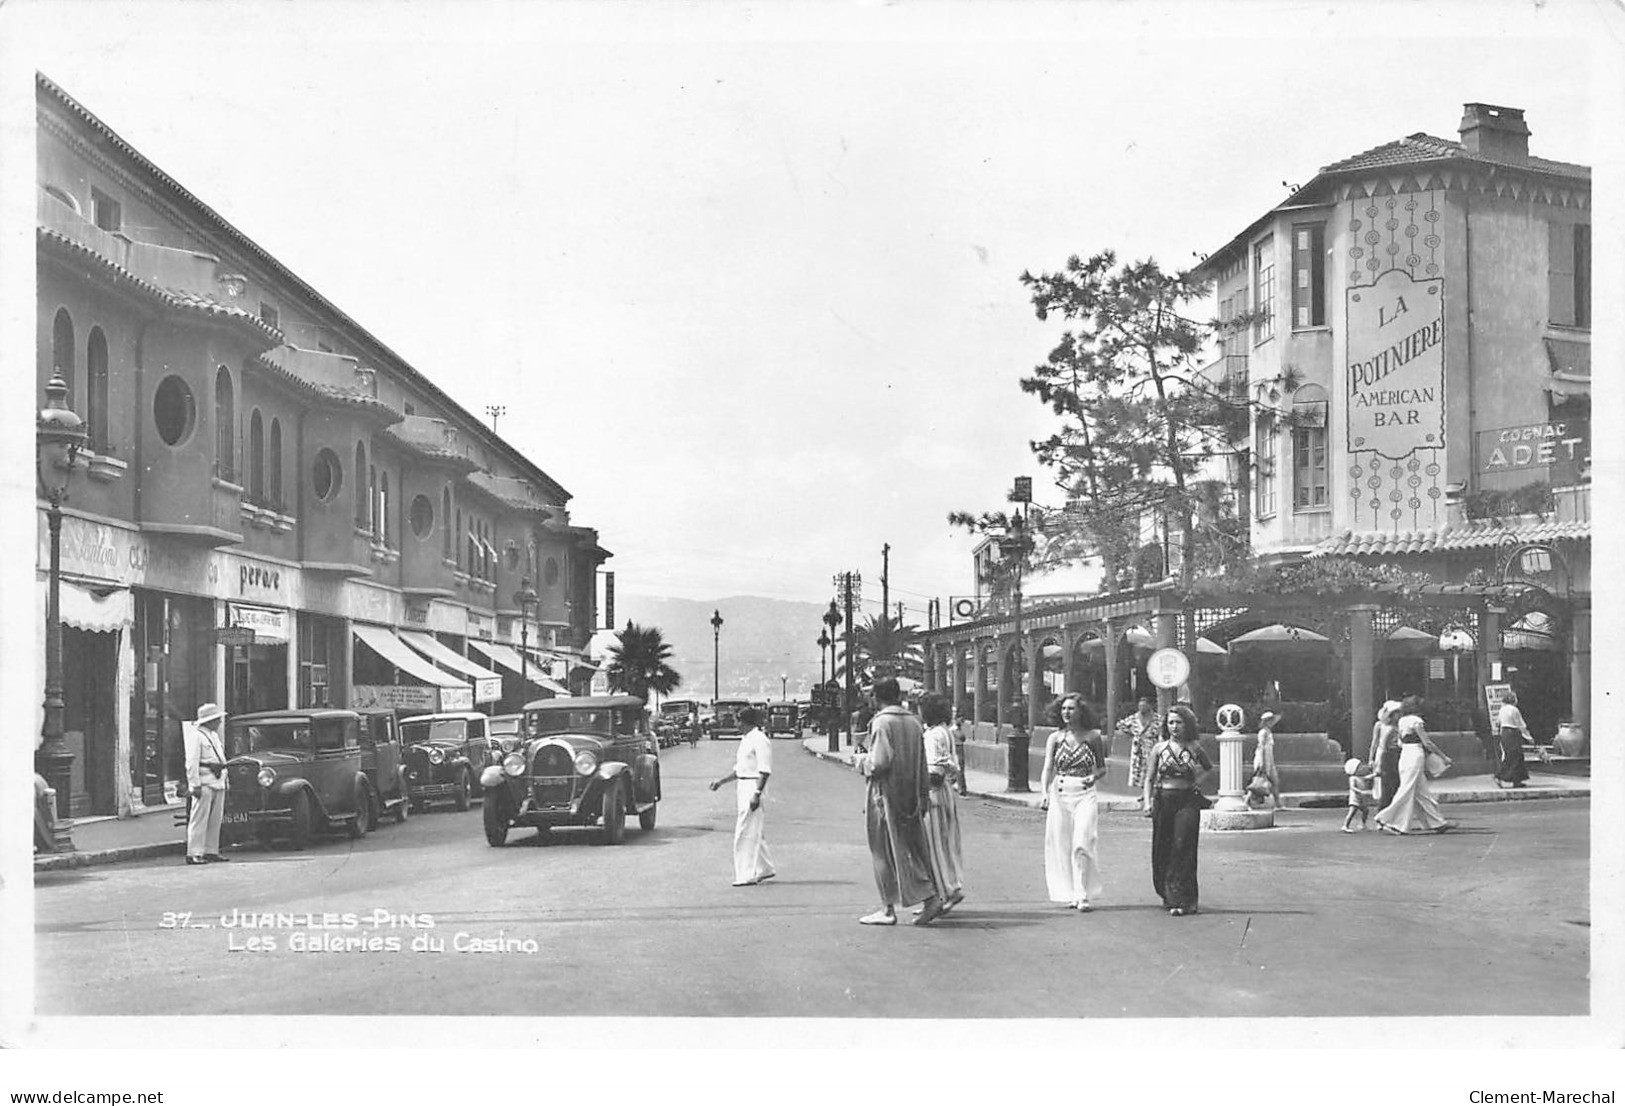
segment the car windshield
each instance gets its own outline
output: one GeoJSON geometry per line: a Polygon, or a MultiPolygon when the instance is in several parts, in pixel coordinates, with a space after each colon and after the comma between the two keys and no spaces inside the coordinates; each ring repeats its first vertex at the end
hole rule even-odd
{"type": "Polygon", "coordinates": [[[439,719],[441,720],[423,721],[406,720],[401,725],[403,739],[406,743],[415,744],[431,741],[462,743],[466,738],[467,722],[463,719],[439,719]]]}
{"type": "Polygon", "coordinates": [[[661,705],[661,713],[668,716],[673,715],[688,715],[693,708],[692,702],[684,701],[669,701],[661,705]]]}
{"type": "Polygon", "coordinates": [[[529,730],[535,734],[582,733],[602,735],[610,733],[610,716],[606,709],[576,709],[570,710],[536,711],[531,714],[529,730]]]}
{"type": "Polygon", "coordinates": [[[307,752],[312,750],[312,728],[309,719],[290,719],[271,722],[235,723],[228,725],[227,738],[227,756],[237,756],[270,750],[296,750],[307,752]]]}

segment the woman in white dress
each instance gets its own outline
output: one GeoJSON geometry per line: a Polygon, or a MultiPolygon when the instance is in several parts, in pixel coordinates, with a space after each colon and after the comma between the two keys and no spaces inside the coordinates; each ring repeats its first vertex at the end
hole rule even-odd
{"type": "Polygon", "coordinates": [[[1091,909],[1091,897],[1099,894],[1102,888],[1098,851],[1098,801],[1094,784],[1106,774],[1106,756],[1095,720],[1080,696],[1068,695],[1061,704],[1062,725],[1047,740],[1041,783],[1041,808],[1047,811],[1045,834],[1045,871],[1049,899],[1085,913],[1091,909]]]}
{"type": "Polygon", "coordinates": [[[950,705],[945,695],[927,692],[919,701],[921,720],[927,727],[923,737],[929,783],[928,803],[923,821],[928,848],[928,856],[943,899],[942,913],[947,913],[964,898],[960,830],[957,810],[956,781],[962,780],[962,769],[955,752],[950,705]]]}
{"type": "Polygon", "coordinates": [[[1397,728],[1400,751],[1398,792],[1375,817],[1378,827],[1386,833],[1401,834],[1423,831],[1443,832],[1455,827],[1441,813],[1425,770],[1426,755],[1431,752],[1450,762],[1427,734],[1420,713],[1422,700],[1412,695],[1403,701],[1397,728]]]}

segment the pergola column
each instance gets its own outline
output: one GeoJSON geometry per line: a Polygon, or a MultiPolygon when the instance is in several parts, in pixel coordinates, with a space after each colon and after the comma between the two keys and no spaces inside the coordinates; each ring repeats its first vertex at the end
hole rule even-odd
{"type": "MultiPolygon", "coordinates": [[[[1158,648],[1173,647],[1177,640],[1177,620],[1179,612],[1175,610],[1160,609],[1154,614],[1155,638],[1158,648]]],[[[1157,694],[1159,717],[1165,717],[1176,699],[1177,689],[1159,688],[1157,694]]]]}
{"type": "Polygon", "coordinates": [[[1011,694],[1015,665],[1004,635],[996,637],[996,652],[997,692],[995,696],[995,740],[1002,740],[1007,717],[1007,705],[1011,694]]]}
{"type": "Polygon", "coordinates": [[[952,643],[952,708],[962,714],[965,708],[966,688],[966,645],[963,641],[952,643]]]}
{"type": "Polygon", "coordinates": [[[1035,732],[1040,720],[1039,698],[1043,688],[1043,665],[1041,655],[1041,641],[1047,635],[1047,631],[1033,631],[1030,636],[1032,659],[1028,668],[1027,689],[1027,718],[1026,725],[1029,738],[1035,732]]]}
{"type": "Polygon", "coordinates": [[[1586,735],[1591,735],[1589,678],[1591,657],[1591,612],[1589,604],[1583,606],[1576,604],[1571,608],[1569,649],[1570,657],[1570,684],[1571,688],[1570,717],[1581,726],[1586,735]]]}
{"type": "Polygon", "coordinates": [[[1349,699],[1351,714],[1351,756],[1361,753],[1361,740],[1374,720],[1376,713],[1375,684],[1375,649],[1373,621],[1377,608],[1371,604],[1353,604],[1348,607],[1350,634],[1349,672],[1349,699]]]}
{"type": "Polygon", "coordinates": [[[972,640],[974,684],[972,689],[973,711],[973,723],[979,724],[983,715],[983,705],[986,689],[985,650],[982,639],[978,637],[972,640]]]}
{"type": "Polygon", "coordinates": [[[1116,638],[1116,630],[1111,619],[1106,619],[1102,624],[1107,690],[1105,707],[1106,717],[1103,722],[1104,733],[1111,734],[1121,714],[1120,692],[1118,674],[1118,652],[1116,638]]]}
{"type": "Polygon", "coordinates": [[[1078,679],[1075,651],[1077,639],[1076,627],[1072,624],[1065,624],[1060,629],[1063,649],[1062,688],[1063,694],[1081,691],[1078,679]]]}

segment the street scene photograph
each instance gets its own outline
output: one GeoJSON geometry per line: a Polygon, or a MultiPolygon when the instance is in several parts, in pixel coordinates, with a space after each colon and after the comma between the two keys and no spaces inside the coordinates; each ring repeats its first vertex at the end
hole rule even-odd
{"type": "MultiPolygon", "coordinates": [[[[1433,1064],[1413,1090],[1428,1102],[1614,1102],[1619,1064],[1514,1063],[1523,1048],[1618,1055],[1625,1038],[1619,745],[1609,723],[1620,624],[1607,573],[1621,461],[1591,365],[1620,359],[1625,16],[1614,3],[989,3],[187,2],[33,3],[0,7],[0,347],[33,422],[31,496],[20,402],[8,406],[2,687],[21,731],[5,744],[0,859],[0,1042],[22,1050],[136,1048],[231,1048],[1000,1049],[1137,1050],[1096,1088],[1142,1093],[1151,1050],[1187,1039],[1230,1070],[1217,1096],[1266,1093],[1234,1049],[1477,1050],[1484,1065],[1433,1064]]],[[[0,1085],[16,1101],[190,1101],[160,1063],[147,1083],[65,1072],[0,1085]]],[[[469,1086],[439,1071],[386,1092],[413,1103],[469,1086]]],[[[1331,1102],[1384,1093],[1320,1069],[1331,1102]]],[[[901,1091],[898,1073],[840,1077],[901,1091]]]]}

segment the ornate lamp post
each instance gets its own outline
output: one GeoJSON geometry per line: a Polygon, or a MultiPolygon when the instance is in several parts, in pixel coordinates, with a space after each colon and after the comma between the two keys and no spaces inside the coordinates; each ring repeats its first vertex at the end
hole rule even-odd
{"type": "Polygon", "coordinates": [[[781,701],[787,700],[787,682],[788,678],[787,674],[781,674],[781,701]]]}
{"type": "MultiPolygon", "coordinates": [[[[46,386],[47,406],[38,413],[36,425],[36,471],[40,490],[48,504],[49,564],[42,741],[36,752],[36,769],[56,791],[56,818],[66,820],[71,806],[71,766],[74,756],[63,740],[64,707],[61,675],[60,568],[61,504],[67,500],[77,458],[86,441],[82,421],[66,404],[67,386],[58,368],[46,386]]],[[[58,832],[58,846],[72,850],[71,831],[65,828],[58,832]]]]}
{"type": "MultiPolygon", "coordinates": [[[[828,645],[830,652],[830,679],[833,683],[836,676],[835,651],[835,635],[842,621],[842,617],[836,600],[832,599],[829,608],[823,616],[822,620],[828,631],[820,637],[820,642],[828,645]]],[[[840,747],[839,730],[836,722],[840,716],[834,703],[828,702],[828,690],[826,686],[826,706],[829,713],[828,752],[838,752],[840,747]]]]}
{"type": "Polygon", "coordinates": [[[528,695],[528,624],[539,598],[533,589],[527,576],[522,578],[521,587],[515,594],[514,601],[519,606],[521,617],[521,671],[520,706],[522,710],[528,695]]]}
{"type": "MultiPolygon", "coordinates": [[[[1004,540],[1011,543],[1013,551],[1013,614],[1015,643],[1009,693],[1001,687],[1000,695],[1010,695],[1012,704],[1019,704],[1021,694],[1030,692],[1024,677],[1023,607],[1022,580],[1026,559],[1031,549],[1027,508],[1031,498],[1031,478],[1017,476],[1012,500],[1022,504],[1022,512],[1010,516],[1010,531],[1004,540]]],[[[1029,741],[1028,718],[1018,710],[1012,724],[1012,733],[1007,752],[1007,791],[1017,793],[1029,792],[1029,741]]],[[[1033,704],[1029,701],[1027,711],[1031,712],[1033,704]]],[[[1035,668],[1039,660],[1035,655],[1034,662],[1035,668]]]]}
{"type": "Polygon", "coordinates": [[[713,617],[710,621],[714,632],[714,675],[713,704],[720,696],[720,678],[719,655],[720,630],[724,622],[719,610],[714,609],[713,617]]]}

